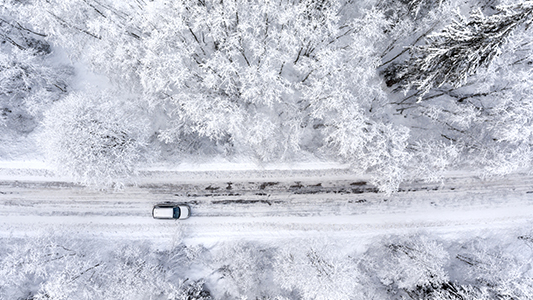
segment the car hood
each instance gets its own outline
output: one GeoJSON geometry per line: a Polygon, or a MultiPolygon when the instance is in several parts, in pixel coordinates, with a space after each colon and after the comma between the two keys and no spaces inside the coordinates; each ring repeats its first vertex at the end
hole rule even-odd
{"type": "Polygon", "coordinates": [[[189,217],[190,215],[190,211],[189,207],[185,206],[180,206],[180,219],[185,219],[189,217]]]}

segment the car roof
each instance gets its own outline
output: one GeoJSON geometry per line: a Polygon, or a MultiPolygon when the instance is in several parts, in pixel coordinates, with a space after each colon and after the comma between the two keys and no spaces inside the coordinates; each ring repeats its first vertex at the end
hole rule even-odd
{"type": "Polygon", "coordinates": [[[156,218],[173,218],[173,207],[167,206],[168,207],[163,207],[155,206],[153,212],[153,217],[156,218]]]}

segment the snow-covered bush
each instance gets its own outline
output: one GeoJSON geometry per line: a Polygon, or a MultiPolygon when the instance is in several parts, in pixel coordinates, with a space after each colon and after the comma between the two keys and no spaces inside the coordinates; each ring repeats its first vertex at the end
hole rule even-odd
{"type": "Polygon", "coordinates": [[[45,148],[51,161],[62,172],[72,176],[83,183],[109,185],[135,172],[136,166],[148,160],[151,154],[146,146],[152,134],[150,123],[141,110],[127,99],[121,100],[119,96],[109,91],[90,93],[73,93],[63,100],[55,104],[45,115],[43,133],[40,137],[40,141],[45,148]]]}

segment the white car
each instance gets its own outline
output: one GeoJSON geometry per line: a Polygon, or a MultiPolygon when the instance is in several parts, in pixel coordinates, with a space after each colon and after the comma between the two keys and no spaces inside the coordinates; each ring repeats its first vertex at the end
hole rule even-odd
{"type": "Polygon", "coordinates": [[[169,204],[158,204],[153,207],[152,214],[153,218],[158,219],[186,219],[190,217],[191,211],[189,206],[184,204],[173,204],[167,203],[169,204]]]}

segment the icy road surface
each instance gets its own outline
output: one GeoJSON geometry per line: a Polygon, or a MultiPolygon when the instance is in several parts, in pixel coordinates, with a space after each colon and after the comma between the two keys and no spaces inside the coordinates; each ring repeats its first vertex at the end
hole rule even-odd
{"type": "Polygon", "coordinates": [[[298,237],[351,237],[419,230],[446,231],[491,228],[501,228],[530,223],[533,219],[533,176],[515,175],[505,179],[482,181],[472,177],[453,177],[440,184],[417,183],[403,186],[400,192],[390,196],[380,194],[363,180],[311,178],[277,180],[270,178],[263,180],[239,180],[231,181],[216,179],[146,182],[127,187],[123,191],[110,193],[91,190],[68,182],[0,180],[0,234],[4,237],[32,236],[47,231],[63,230],[73,234],[99,238],[148,239],[164,243],[171,243],[182,239],[206,243],[232,239],[246,239],[263,240],[298,237]],[[191,219],[183,221],[151,219],[152,205],[167,201],[190,204],[192,211],[191,219]]]}

